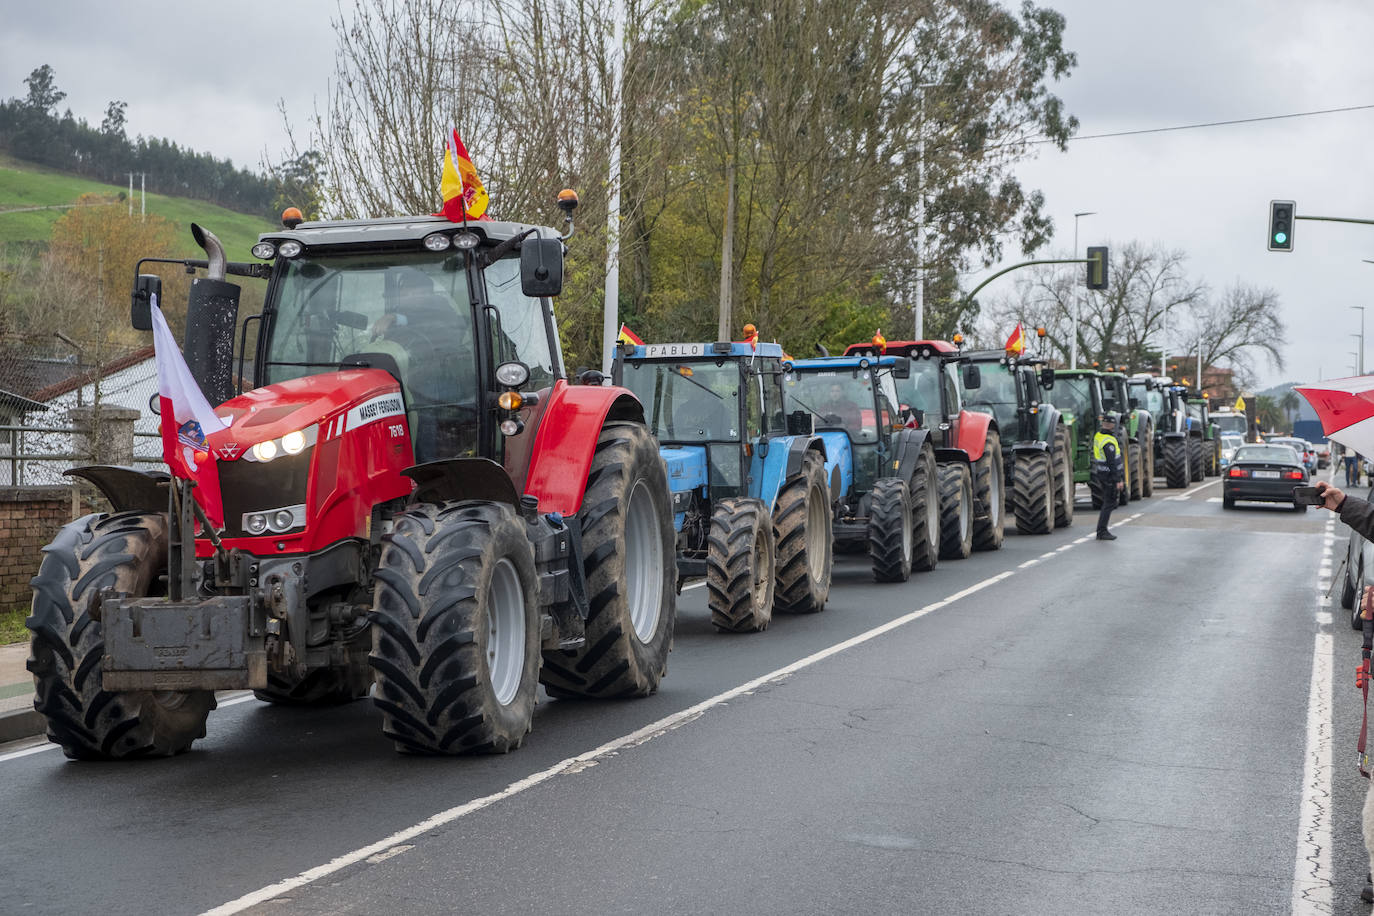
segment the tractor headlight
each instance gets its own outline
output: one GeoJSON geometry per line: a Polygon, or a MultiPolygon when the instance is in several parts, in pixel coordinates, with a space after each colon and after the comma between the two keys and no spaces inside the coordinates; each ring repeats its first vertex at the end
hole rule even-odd
{"type": "Polygon", "coordinates": [[[263,260],[270,260],[274,258],[277,250],[275,245],[271,242],[264,241],[256,244],[252,247],[251,252],[253,256],[263,260]]]}
{"type": "Polygon", "coordinates": [[[268,462],[277,456],[277,446],[275,441],[268,440],[254,445],[252,449],[253,456],[260,462],[268,462]]]}
{"type": "Polygon", "coordinates": [[[244,515],[243,524],[244,530],[253,535],[259,535],[265,532],[268,526],[268,521],[265,513],[249,513],[244,515]]]}
{"type": "Polygon", "coordinates": [[[293,431],[281,437],[281,446],[284,452],[290,455],[294,455],[298,454],[305,448],[306,442],[306,437],[302,431],[293,431]]]}
{"type": "Polygon", "coordinates": [[[293,240],[286,240],[279,245],[278,252],[282,258],[294,258],[301,254],[303,247],[299,241],[293,240]]]}
{"type": "Polygon", "coordinates": [[[288,530],[293,527],[294,515],[289,509],[281,509],[273,513],[270,526],[275,531],[279,532],[288,530]]]}

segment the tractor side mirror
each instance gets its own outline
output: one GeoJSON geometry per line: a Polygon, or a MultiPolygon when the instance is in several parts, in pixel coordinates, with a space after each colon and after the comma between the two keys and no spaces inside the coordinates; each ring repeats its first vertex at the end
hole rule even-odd
{"type": "Polygon", "coordinates": [[[895,379],[906,379],[910,377],[910,363],[908,357],[897,356],[892,367],[892,374],[895,379]]]}
{"type": "Polygon", "coordinates": [[[809,411],[799,410],[788,413],[786,425],[788,435],[795,436],[809,436],[814,434],[814,417],[809,411]]]}
{"type": "Polygon", "coordinates": [[[981,387],[981,373],[979,367],[973,364],[967,364],[963,367],[962,374],[963,387],[967,390],[975,390],[981,387]]]}
{"type": "Polygon", "coordinates": [[[521,247],[521,284],[524,295],[533,298],[557,296],[561,293],[563,284],[563,243],[560,239],[526,238],[521,247]]]}
{"type": "Polygon", "coordinates": [[[151,274],[139,274],[132,294],[131,309],[131,323],[134,330],[149,331],[153,329],[150,304],[155,296],[160,304],[162,291],[162,282],[159,275],[151,274]]]}
{"type": "Polygon", "coordinates": [[[1055,379],[1054,370],[1050,367],[1045,367],[1040,370],[1039,377],[1039,382],[1041,387],[1046,390],[1050,390],[1054,387],[1055,379]]]}

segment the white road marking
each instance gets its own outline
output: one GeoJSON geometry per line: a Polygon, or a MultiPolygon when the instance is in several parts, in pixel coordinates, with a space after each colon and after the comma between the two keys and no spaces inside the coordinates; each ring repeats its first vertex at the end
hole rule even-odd
{"type": "Polygon", "coordinates": [[[1035,565],[1041,562],[1041,558],[1036,558],[1024,562],[1018,565],[1017,569],[1024,569],[1035,565]]]}
{"type": "MultiPolygon", "coordinates": [[[[1292,891],[1292,913],[1296,916],[1332,913],[1333,904],[1331,852],[1332,834],[1332,719],[1333,673],[1331,655],[1333,648],[1332,613],[1320,606],[1315,616],[1316,627],[1312,673],[1309,689],[1306,746],[1292,891]]],[[[1330,547],[1324,551],[1323,564],[1330,566],[1330,547]]],[[[1318,605],[1330,605],[1324,594],[1318,605]]]]}
{"type": "Polygon", "coordinates": [[[638,746],[670,732],[701,717],[705,712],[852,648],[867,642],[1016,575],[1013,570],[1005,570],[951,595],[698,703],[574,757],[567,758],[545,769],[509,784],[505,789],[438,813],[417,824],[325,863],[206,911],[202,916],[227,916],[241,912],[375,856],[381,855],[423,835],[561,775],[578,772],[624,749],[638,746]]]}
{"type": "Polygon", "coordinates": [[[1208,497],[1205,501],[1210,504],[1220,503],[1224,500],[1220,497],[1208,497]]]}

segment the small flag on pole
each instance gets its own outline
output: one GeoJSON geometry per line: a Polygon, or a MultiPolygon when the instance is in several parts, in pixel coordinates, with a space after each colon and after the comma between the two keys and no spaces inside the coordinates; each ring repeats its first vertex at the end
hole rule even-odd
{"type": "Polygon", "coordinates": [[[207,442],[208,435],[228,427],[217,417],[191,373],[158,305],[154,295],[150,301],[160,401],[160,422],[164,459],[174,477],[193,481],[196,485],[192,494],[216,529],[224,528],[223,509],[215,458],[207,442]]]}
{"type": "Polygon", "coordinates": [[[624,324],[622,324],[617,338],[618,342],[631,346],[644,346],[644,341],[624,324]]]}
{"type": "Polygon", "coordinates": [[[1004,349],[1009,354],[1019,356],[1024,352],[1025,346],[1025,338],[1021,323],[1018,322],[1015,328],[1005,344],[1004,349]]]}
{"type": "Polygon", "coordinates": [[[441,179],[441,192],[443,203],[441,214],[453,222],[461,222],[465,219],[476,220],[484,217],[489,199],[468,152],[454,127],[447,142],[441,179]]]}

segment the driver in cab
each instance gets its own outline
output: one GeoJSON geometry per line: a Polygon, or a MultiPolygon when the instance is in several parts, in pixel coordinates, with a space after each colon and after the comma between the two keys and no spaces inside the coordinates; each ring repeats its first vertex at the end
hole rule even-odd
{"type": "Polygon", "coordinates": [[[841,427],[863,441],[876,440],[876,430],[872,407],[872,397],[869,385],[866,381],[862,386],[853,383],[847,384],[839,378],[831,380],[818,407],[822,415],[817,426],[841,427]],[[860,393],[868,396],[862,404],[858,399],[860,393]]]}

